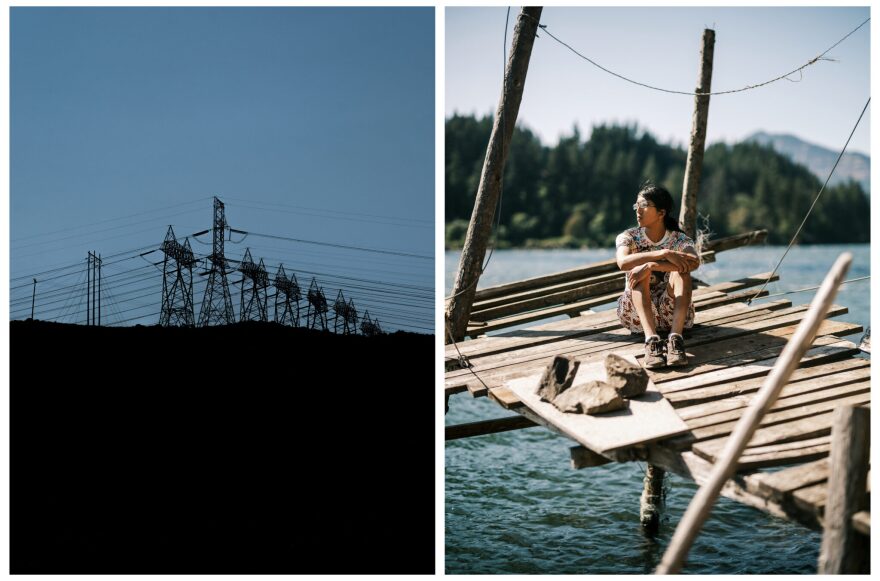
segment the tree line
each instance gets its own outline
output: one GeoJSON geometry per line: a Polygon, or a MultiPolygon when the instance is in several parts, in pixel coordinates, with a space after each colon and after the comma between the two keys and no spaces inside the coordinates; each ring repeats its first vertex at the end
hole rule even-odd
{"type": "MultiPolygon", "coordinates": [[[[499,228],[496,233],[496,247],[612,247],[617,233],[636,225],[632,206],[640,185],[648,179],[667,188],[675,200],[674,212],[678,215],[687,152],[679,147],[658,143],[653,136],[634,125],[602,125],[594,126],[588,139],[583,139],[577,127],[553,146],[545,146],[527,127],[515,127],[504,176],[499,228]]],[[[800,224],[823,183],[807,169],[766,146],[750,142],[731,145],[716,143],[706,148],[698,200],[701,225],[707,225],[713,238],[764,228],[769,231],[769,244],[787,244],[800,224]]],[[[462,246],[473,205],[492,125],[492,117],[452,116],[445,123],[445,177],[446,247],[453,248],[462,246]]],[[[857,182],[852,181],[826,189],[799,236],[798,243],[868,243],[870,235],[870,199],[857,182]]]]}

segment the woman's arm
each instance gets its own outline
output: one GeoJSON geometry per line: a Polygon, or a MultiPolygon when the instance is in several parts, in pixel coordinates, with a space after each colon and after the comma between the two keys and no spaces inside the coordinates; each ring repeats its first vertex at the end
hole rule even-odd
{"type": "MultiPolygon", "coordinates": [[[[649,263],[659,263],[666,260],[670,251],[666,249],[632,254],[627,246],[621,246],[617,248],[616,258],[619,268],[624,271],[628,271],[638,266],[649,263]]],[[[652,271],[656,268],[651,267],[652,271]]]]}

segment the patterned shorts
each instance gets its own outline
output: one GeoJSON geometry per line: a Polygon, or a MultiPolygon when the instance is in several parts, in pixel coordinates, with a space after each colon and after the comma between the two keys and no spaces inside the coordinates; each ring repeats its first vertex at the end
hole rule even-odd
{"type": "MultiPolygon", "coordinates": [[[[651,298],[652,310],[658,331],[668,331],[671,327],[674,311],[674,299],[667,291],[667,284],[664,280],[651,288],[651,298]]],[[[633,333],[644,333],[632,299],[632,290],[627,288],[618,299],[617,315],[622,325],[633,333]]],[[[685,319],[684,329],[693,328],[695,313],[693,302],[690,303],[685,319]]]]}

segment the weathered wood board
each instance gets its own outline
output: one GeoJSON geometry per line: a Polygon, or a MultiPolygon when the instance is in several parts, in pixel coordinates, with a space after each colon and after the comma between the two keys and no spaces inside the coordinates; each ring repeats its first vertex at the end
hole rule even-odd
{"type": "MultiPolygon", "coordinates": [[[[585,447],[601,454],[607,454],[628,447],[686,433],[689,429],[653,384],[649,382],[647,393],[630,400],[628,409],[594,416],[561,412],[552,404],[541,401],[536,391],[541,378],[540,374],[512,380],[505,384],[528,408],[562,432],[585,447]]],[[[578,385],[593,380],[606,380],[604,361],[582,364],[577,373],[573,385],[578,385]]],[[[636,363],[636,357],[626,356],[631,362],[636,363]]]]}

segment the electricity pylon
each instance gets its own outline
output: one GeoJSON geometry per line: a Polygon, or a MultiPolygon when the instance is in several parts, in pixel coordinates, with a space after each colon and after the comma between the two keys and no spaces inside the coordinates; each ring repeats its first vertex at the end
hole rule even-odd
{"type": "Polygon", "coordinates": [[[348,305],[345,300],[342,289],[340,289],[333,306],[334,314],[334,332],[339,335],[341,327],[343,334],[348,334],[347,315],[348,305]],[[342,323],[340,328],[340,322],[342,323]]]}
{"type": "Polygon", "coordinates": [[[275,303],[275,322],[284,325],[289,325],[295,327],[299,327],[299,302],[301,298],[301,292],[295,274],[291,274],[292,278],[287,277],[283,264],[280,265],[275,277],[274,284],[276,288],[275,303]]]}
{"type": "Polygon", "coordinates": [[[240,314],[240,321],[256,320],[264,322],[268,321],[267,312],[267,290],[269,281],[263,260],[258,264],[254,263],[248,247],[239,268],[243,275],[242,284],[240,314]]]}
{"type": "Polygon", "coordinates": [[[307,327],[311,329],[318,328],[319,322],[321,330],[328,330],[327,319],[326,314],[328,310],[327,301],[322,289],[318,287],[317,283],[314,276],[307,295],[308,302],[307,319],[307,327]]]}
{"type": "Polygon", "coordinates": [[[166,237],[161,246],[164,255],[163,266],[163,281],[162,308],[160,316],[160,326],[177,326],[192,327],[195,323],[193,299],[192,269],[196,261],[188,240],[181,245],[176,239],[172,226],[169,226],[166,237]]]}
{"type": "Polygon", "coordinates": [[[209,277],[202,304],[198,323],[200,327],[216,324],[231,324],[235,323],[233,308],[227,280],[227,264],[224,254],[225,231],[227,227],[225,216],[225,206],[218,198],[214,196],[213,239],[212,254],[208,257],[206,266],[209,277]]]}
{"type": "Polygon", "coordinates": [[[345,334],[357,334],[358,328],[358,315],[356,307],[354,306],[353,299],[350,299],[348,305],[346,316],[346,330],[345,334]]]}

